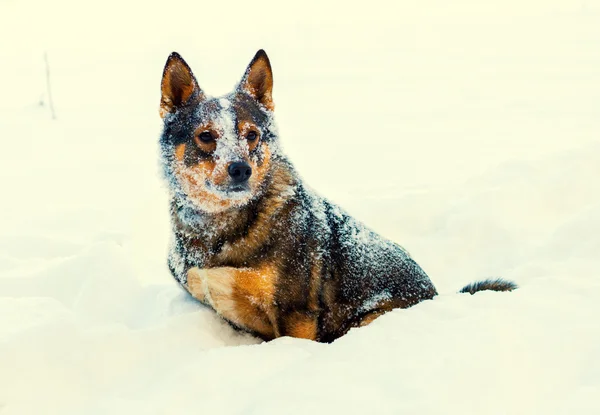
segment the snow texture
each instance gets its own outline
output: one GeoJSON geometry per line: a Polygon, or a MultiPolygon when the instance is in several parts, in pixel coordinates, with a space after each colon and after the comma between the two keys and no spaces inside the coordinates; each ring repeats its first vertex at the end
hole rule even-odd
{"type": "Polygon", "coordinates": [[[0,87],[4,99],[0,100],[0,187],[4,196],[0,218],[0,414],[150,414],[211,412],[221,414],[343,413],[494,414],[600,414],[600,180],[600,3],[592,1],[380,2],[357,10],[329,2],[288,12],[281,1],[262,5],[264,30],[254,30],[244,5],[191,3],[177,8],[201,26],[164,19],[174,13],[167,4],[128,5],[110,0],[90,13],[82,7],[62,0],[54,2],[0,2],[0,87]],[[392,312],[328,345],[288,338],[265,343],[238,332],[191,298],[173,282],[165,262],[170,233],[168,200],[157,163],[160,120],[157,114],[161,68],[172,49],[182,52],[204,89],[218,95],[231,89],[255,51],[266,48],[274,68],[274,99],[282,146],[307,183],[378,233],[403,245],[431,277],[441,295],[409,309],[392,312]],[[511,293],[480,292],[472,296],[455,292],[473,280],[497,277],[516,281],[521,288],[511,293]],[[43,52],[48,51],[57,121],[51,121],[45,94],[43,52]]]}

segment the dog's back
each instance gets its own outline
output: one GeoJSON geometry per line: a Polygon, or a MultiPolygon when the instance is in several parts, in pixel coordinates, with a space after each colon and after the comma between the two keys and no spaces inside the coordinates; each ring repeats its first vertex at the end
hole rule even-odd
{"type": "Polygon", "coordinates": [[[351,327],[361,325],[392,309],[409,307],[423,300],[433,298],[437,293],[432,283],[426,274],[402,247],[381,237],[350,216],[339,207],[309,190],[298,180],[291,189],[294,195],[288,202],[292,208],[280,217],[274,216],[271,230],[279,229],[281,234],[277,236],[278,243],[283,248],[277,256],[282,266],[283,274],[290,277],[280,279],[276,301],[280,310],[315,310],[317,322],[317,340],[330,341],[342,335],[351,327]]]}

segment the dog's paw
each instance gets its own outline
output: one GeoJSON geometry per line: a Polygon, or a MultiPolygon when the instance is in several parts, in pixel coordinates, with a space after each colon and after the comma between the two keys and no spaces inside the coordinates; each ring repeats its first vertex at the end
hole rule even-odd
{"type": "Polygon", "coordinates": [[[202,269],[194,267],[187,271],[187,287],[189,292],[197,299],[211,306],[219,313],[229,311],[233,306],[233,297],[236,269],[226,267],[202,269]]]}

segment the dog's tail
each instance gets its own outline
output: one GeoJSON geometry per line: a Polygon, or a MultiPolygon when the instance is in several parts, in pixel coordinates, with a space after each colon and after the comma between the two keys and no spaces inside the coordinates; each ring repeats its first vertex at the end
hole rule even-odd
{"type": "Polygon", "coordinates": [[[461,293],[467,293],[474,294],[477,292],[486,290],[497,291],[512,291],[518,288],[518,286],[516,283],[498,278],[493,280],[489,279],[468,284],[459,291],[461,293]]]}

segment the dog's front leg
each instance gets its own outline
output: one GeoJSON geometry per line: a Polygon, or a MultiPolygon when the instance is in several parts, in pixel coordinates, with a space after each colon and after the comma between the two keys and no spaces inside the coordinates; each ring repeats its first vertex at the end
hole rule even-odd
{"type": "Polygon", "coordinates": [[[195,267],[187,271],[187,290],[196,298],[202,302],[210,305],[224,318],[237,326],[258,334],[262,337],[268,339],[279,337],[280,333],[277,322],[276,309],[274,301],[276,273],[267,268],[256,269],[252,268],[237,268],[229,267],[207,268],[202,269],[195,267]]]}

